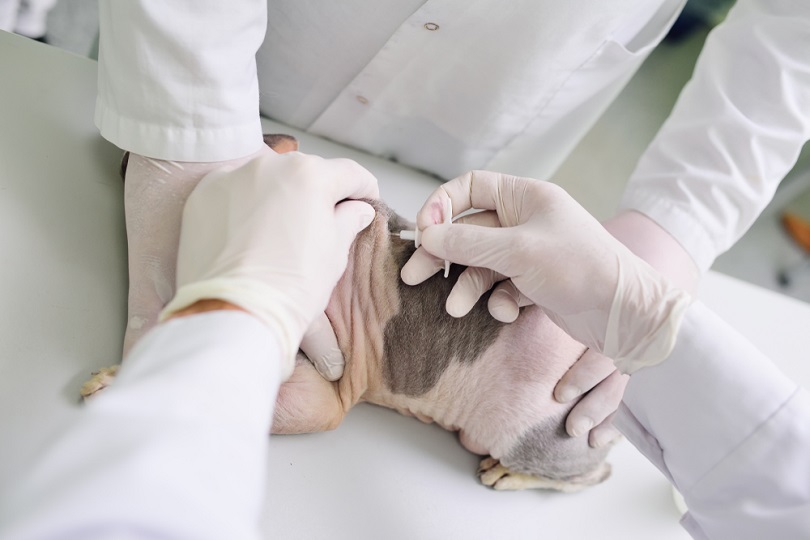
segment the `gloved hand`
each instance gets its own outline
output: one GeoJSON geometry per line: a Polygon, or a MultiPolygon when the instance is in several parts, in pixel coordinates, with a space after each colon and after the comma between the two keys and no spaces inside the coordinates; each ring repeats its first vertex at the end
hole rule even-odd
{"type": "MultiPolygon", "coordinates": [[[[263,147],[251,156],[223,162],[201,163],[177,162],[153,159],[131,153],[126,168],[125,207],[129,260],[129,288],[127,325],[122,353],[125,357],[138,340],[156,324],[158,315],[175,293],[176,256],[179,238],[182,209],[189,194],[206,174],[222,167],[238,167],[251,159],[272,152],[269,148],[263,147]]],[[[337,380],[342,376],[344,360],[333,331],[326,315],[321,313],[314,321],[301,346],[316,368],[328,380],[337,380]]],[[[281,152],[293,149],[290,137],[271,136],[266,142],[281,152]]]]}
{"type": "MultiPolygon", "coordinates": [[[[565,403],[583,397],[569,413],[566,422],[566,429],[570,436],[579,436],[589,430],[589,444],[599,448],[620,436],[610,421],[621,401],[628,378],[616,371],[612,360],[589,348],[561,379],[555,388],[554,395],[558,402],[565,403]]],[[[626,211],[603,223],[604,227],[616,238],[678,287],[691,294],[696,291],[700,273],[692,257],[669,233],[648,217],[635,211],[626,211]]]]}
{"type": "MultiPolygon", "coordinates": [[[[512,296],[517,306],[532,302],[542,306],[551,319],[578,341],[612,358],[621,372],[630,373],[642,367],[660,362],[671,352],[681,318],[690,301],[689,295],[673,286],[612,236],[563,190],[554,184],[476,170],[443,185],[426,202],[417,219],[417,225],[422,229],[422,248],[435,257],[472,266],[486,268],[512,280],[499,286],[512,296]],[[466,219],[464,224],[436,225],[444,221],[441,212],[449,198],[455,214],[475,207],[489,211],[466,219]],[[496,222],[501,227],[471,226],[472,222],[491,225],[496,222]]],[[[422,277],[426,272],[425,256],[421,255],[403,268],[402,280],[413,285],[413,276],[422,277]]],[[[466,282],[459,280],[455,288],[464,287],[466,282]]]]}
{"type": "Polygon", "coordinates": [[[294,152],[285,154],[268,153],[236,169],[220,169],[206,176],[188,198],[183,214],[177,265],[177,293],[161,314],[161,320],[203,299],[220,299],[238,306],[255,315],[278,332],[283,350],[282,378],[286,379],[293,371],[295,355],[307,329],[319,314],[323,313],[333,289],[346,267],[350,247],[357,233],[372,221],[375,210],[366,202],[343,199],[378,198],[376,178],[355,162],[343,159],[329,160],[294,152]]]}
{"type": "Polygon", "coordinates": [[[206,174],[223,166],[238,166],[257,156],[271,151],[265,147],[259,153],[240,159],[224,162],[202,163],[177,162],[154,159],[130,153],[126,166],[124,190],[124,198],[129,260],[129,290],[127,327],[123,346],[125,356],[140,338],[156,324],[158,315],[175,293],[176,258],[183,207],[189,194],[206,174]]]}
{"type": "MultiPolygon", "coordinates": [[[[561,379],[555,388],[555,398],[562,404],[582,397],[569,414],[566,423],[566,430],[573,437],[589,432],[589,443],[595,447],[603,446],[620,435],[610,422],[621,401],[628,378],[617,372],[612,360],[589,348],[561,379]]],[[[676,285],[690,293],[695,290],[700,275],[692,258],[671,235],[643,214],[627,211],[603,224],[609,232],[676,285]]],[[[521,295],[512,282],[490,268],[470,268],[466,269],[447,301],[447,312],[458,317],[466,315],[481,295],[497,283],[488,302],[488,308],[493,317],[503,322],[512,322],[518,317],[519,307],[532,303],[529,299],[521,295]]],[[[441,266],[443,261],[421,249],[417,251],[403,270],[402,277],[406,283],[415,284],[434,274],[441,266]]],[[[440,220],[441,209],[439,205],[425,206],[417,218],[417,224],[421,229],[440,220]]],[[[458,218],[455,223],[469,223],[496,227],[500,225],[496,216],[486,212],[458,218]]]]}
{"type": "Polygon", "coordinates": [[[621,433],[612,425],[612,419],[622,399],[629,377],[619,372],[612,360],[594,349],[588,348],[563,376],[555,387],[554,396],[559,403],[566,403],[581,398],[569,412],[566,421],[566,432],[574,438],[587,433],[590,446],[596,448],[603,447],[619,437],[621,433]]]}

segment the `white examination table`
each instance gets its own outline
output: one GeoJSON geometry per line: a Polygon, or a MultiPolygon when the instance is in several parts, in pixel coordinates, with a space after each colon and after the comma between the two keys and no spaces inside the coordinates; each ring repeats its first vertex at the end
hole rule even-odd
{"type": "MultiPolygon", "coordinates": [[[[127,276],[122,184],[117,174],[121,152],[100,138],[92,122],[96,80],[96,62],[0,31],[0,377],[0,498],[15,497],[14,478],[26,470],[29,456],[48,442],[55,428],[80,409],[78,390],[91,371],[118,362],[125,320],[127,276]]],[[[474,473],[479,459],[461,448],[455,435],[379,407],[357,406],[335,432],[272,438],[269,455],[268,496],[263,524],[268,539],[508,539],[512,538],[597,539],[685,539],[667,481],[624,440],[610,454],[614,474],[609,481],[582,493],[496,492],[479,485],[474,473]]],[[[810,306],[729,278],[710,272],[700,296],[782,365],[792,377],[810,387],[810,306]]],[[[308,152],[355,158],[379,177],[384,200],[410,218],[438,182],[397,165],[267,122],[268,131],[294,133],[308,152]]]]}

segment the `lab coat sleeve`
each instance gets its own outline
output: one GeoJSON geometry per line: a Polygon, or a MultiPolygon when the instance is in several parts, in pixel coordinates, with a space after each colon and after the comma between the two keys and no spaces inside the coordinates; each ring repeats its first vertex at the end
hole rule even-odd
{"type": "Polygon", "coordinates": [[[101,0],[99,4],[100,32],[99,68],[95,121],[103,137],[124,149],[153,158],[181,161],[210,162],[239,158],[256,152],[262,143],[259,109],[259,94],[255,55],[264,38],[267,19],[267,0],[172,0],[101,0]]]}
{"type": "Polygon", "coordinates": [[[269,431],[279,380],[280,351],[275,333],[252,316],[236,312],[216,312],[177,319],[158,326],[132,350],[114,383],[93,399],[55,436],[41,456],[32,458],[32,468],[21,473],[14,500],[4,505],[6,515],[0,515],[0,538],[29,539],[81,538],[89,540],[105,538],[196,539],[257,538],[263,498],[269,431]]]}
{"type": "Polygon", "coordinates": [[[641,159],[628,185],[621,206],[647,215],[674,236],[693,258],[701,270],[708,269],[716,257],[737,241],[771,200],[777,186],[795,163],[803,144],[810,136],[810,24],[810,3],[791,0],[738,0],[726,19],[708,36],[691,80],[684,88],[671,114],[641,159]]]}
{"type": "Polygon", "coordinates": [[[629,440],[668,477],[683,495],[689,510],[681,522],[693,537],[727,539],[810,538],[810,398],[807,391],[797,386],[749,342],[699,302],[687,311],[675,348],[670,357],[659,365],[640,370],[631,377],[615,423],[629,440]]]}

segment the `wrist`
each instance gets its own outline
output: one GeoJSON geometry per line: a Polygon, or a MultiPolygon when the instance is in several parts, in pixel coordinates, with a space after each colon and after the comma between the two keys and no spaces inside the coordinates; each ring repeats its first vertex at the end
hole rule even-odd
{"type": "Polygon", "coordinates": [[[240,311],[251,314],[247,310],[237,305],[227,301],[219,299],[201,299],[186,307],[176,311],[165,318],[168,320],[213,311],[223,310],[236,311],[240,311]]]}
{"type": "Polygon", "coordinates": [[[192,315],[206,311],[221,310],[242,311],[251,315],[269,327],[276,335],[285,360],[282,364],[282,378],[286,380],[292,372],[295,356],[309,322],[302,310],[303,298],[295,302],[289,295],[282,292],[283,287],[274,287],[260,280],[248,278],[211,277],[211,279],[192,282],[179,287],[174,297],[164,308],[159,317],[160,321],[185,315],[192,315]]]}
{"type": "Polygon", "coordinates": [[[691,256],[673,236],[649,217],[637,211],[627,210],[604,222],[603,226],[632,252],[652,267],[676,286],[691,294],[696,291],[701,275],[700,271],[691,256]]]}

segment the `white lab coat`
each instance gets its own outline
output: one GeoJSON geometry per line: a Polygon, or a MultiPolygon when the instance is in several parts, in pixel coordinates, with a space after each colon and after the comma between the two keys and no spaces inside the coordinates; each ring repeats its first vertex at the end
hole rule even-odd
{"type": "MultiPolygon", "coordinates": [[[[359,0],[326,3],[303,0],[176,1],[144,0],[129,2],[102,0],[99,93],[95,120],[104,136],[119,146],[152,157],[191,161],[216,161],[250,154],[261,144],[257,102],[266,116],[448,178],[471,169],[482,168],[544,179],[549,178],[671,26],[684,0],[524,0],[508,3],[479,0],[404,0],[370,10],[359,0]]],[[[646,214],[673,235],[704,270],[745,232],[794,162],[810,131],[810,3],[791,0],[741,0],[708,40],[693,79],[661,133],[641,161],[622,205],[646,214]]]]}
{"type": "Polygon", "coordinates": [[[221,540],[259,538],[259,521],[263,506],[265,469],[273,407],[279,383],[280,350],[276,336],[267,326],[245,313],[225,311],[180,318],[156,327],[132,351],[112,386],[93,399],[61,430],[16,481],[14,497],[0,503],[0,538],[11,540],[39,539],[82,540],[125,538],[221,540]]]}
{"type": "Polygon", "coordinates": [[[363,0],[330,3],[294,0],[240,0],[226,5],[210,0],[166,3],[154,0],[131,2],[102,1],[99,95],[96,120],[103,135],[120,146],[153,157],[190,161],[212,161],[248,155],[259,147],[257,101],[260,89],[262,113],[290,125],[448,177],[495,162],[503,152],[514,153],[528,135],[535,164],[550,172],[609,103],[640,62],[665,33],[686,0],[573,0],[519,0],[506,4],[480,0],[402,0],[371,10],[363,0]],[[258,48],[258,78],[253,61],[258,48]],[[588,104],[595,95],[598,105],[588,104]]]}
{"type": "MultiPolygon", "coordinates": [[[[271,330],[247,314],[221,311],[179,319],[157,327],[132,350],[114,385],[92,401],[19,478],[15,499],[0,507],[0,538],[17,540],[123,538],[255,538],[263,499],[268,430],[278,386],[279,343],[271,330]]],[[[639,370],[632,376],[617,422],[627,437],[681,489],[691,510],[683,522],[693,537],[721,539],[808,538],[810,529],[810,398],[741,337],[701,304],[691,306],[671,358],[655,367],[639,370]]]]}
{"type": "Polygon", "coordinates": [[[689,308],[671,357],[655,367],[640,370],[631,376],[615,424],[631,442],[670,479],[683,495],[690,511],[682,518],[682,524],[695,539],[789,539],[810,538],[810,394],[790,380],[742,336],[699,302],[689,308]]]}
{"type": "Polygon", "coordinates": [[[650,216],[687,248],[701,270],[708,269],[716,256],[731,247],[750,226],[770,200],[779,183],[795,163],[803,145],[810,137],[810,25],[810,2],[790,0],[738,0],[727,18],[709,37],[701,54],[693,77],[681,94],[672,113],[642,158],[625,193],[622,205],[650,216]]]}

